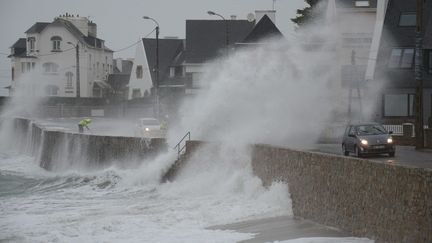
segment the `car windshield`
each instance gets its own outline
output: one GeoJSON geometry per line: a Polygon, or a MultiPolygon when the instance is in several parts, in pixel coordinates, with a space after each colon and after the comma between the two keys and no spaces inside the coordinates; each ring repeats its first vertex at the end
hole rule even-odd
{"type": "Polygon", "coordinates": [[[155,119],[143,119],[142,121],[141,119],[141,124],[144,125],[159,125],[159,121],[155,119]]]}
{"type": "Polygon", "coordinates": [[[357,134],[360,135],[374,135],[387,134],[387,132],[383,126],[379,125],[359,125],[361,126],[357,126],[357,134]]]}

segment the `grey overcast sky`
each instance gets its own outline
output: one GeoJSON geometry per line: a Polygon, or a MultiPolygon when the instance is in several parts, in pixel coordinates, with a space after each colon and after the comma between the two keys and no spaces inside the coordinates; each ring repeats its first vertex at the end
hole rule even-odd
{"type": "MultiPolygon", "coordinates": [[[[246,19],[247,14],[255,11],[272,9],[274,0],[138,0],[0,0],[0,95],[4,94],[1,88],[10,83],[10,59],[5,55],[10,53],[10,47],[18,38],[25,37],[24,32],[36,22],[51,22],[55,17],[66,13],[88,17],[98,25],[98,37],[105,40],[107,46],[113,50],[119,50],[132,44],[152,31],[155,23],[141,18],[145,15],[150,16],[158,21],[160,25],[160,36],[177,36],[184,39],[185,31],[185,19],[218,19],[218,16],[209,16],[206,11],[211,10],[229,18],[230,15],[236,15],[238,19],[246,19]]],[[[293,32],[294,26],[289,19],[295,16],[296,9],[306,6],[303,0],[275,0],[274,5],[276,12],[276,24],[285,36],[293,32]]],[[[134,56],[135,47],[114,53],[114,57],[130,58],[134,56]]]]}

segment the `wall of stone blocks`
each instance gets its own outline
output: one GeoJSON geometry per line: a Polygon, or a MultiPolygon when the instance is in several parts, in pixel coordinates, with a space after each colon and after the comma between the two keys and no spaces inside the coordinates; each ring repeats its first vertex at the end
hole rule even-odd
{"type": "MultiPolygon", "coordinates": [[[[275,181],[287,182],[292,201],[293,212],[296,217],[308,219],[328,226],[332,226],[348,232],[357,237],[367,237],[379,242],[393,243],[432,242],[432,170],[392,165],[356,158],[311,152],[307,152],[265,145],[252,145],[251,161],[254,174],[261,178],[264,186],[268,186],[275,181]]],[[[186,158],[204,144],[210,144],[199,141],[189,141],[186,145],[186,158]]],[[[182,168],[182,163],[187,163],[187,159],[181,159],[170,176],[182,168]]]]}
{"type": "Polygon", "coordinates": [[[292,202],[294,215],[351,232],[355,236],[372,238],[379,242],[432,242],[432,170],[398,166],[349,157],[299,151],[262,145],[254,145],[252,159],[254,173],[261,178],[265,185],[269,185],[274,181],[283,181],[288,183],[292,202]]]}

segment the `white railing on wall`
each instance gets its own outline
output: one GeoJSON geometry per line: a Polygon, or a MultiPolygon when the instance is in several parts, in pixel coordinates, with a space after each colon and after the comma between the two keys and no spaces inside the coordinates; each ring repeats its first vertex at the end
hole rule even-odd
{"type": "Polygon", "coordinates": [[[401,125],[383,125],[386,130],[388,131],[392,131],[394,133],[392,134],[399,135],[403,135],[403,126],[401,125]]]}

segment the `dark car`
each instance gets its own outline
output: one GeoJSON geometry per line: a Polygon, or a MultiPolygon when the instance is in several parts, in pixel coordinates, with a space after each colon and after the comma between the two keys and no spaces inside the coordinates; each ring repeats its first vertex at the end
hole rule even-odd
{"type": "Polygon", "coordinates": [[[344,155],[348,156],[350,152],[355,154],[357,157],[361,157],[367,154],[387,154],[391,157],[394,157],[395,153],[395,146],[391,135],[392,133],[391,131],[389,132],[381,125],[377,123],[360,123],[358,124],[351,124],[346,127],[342,142],[342,150],[344,155]]]}

